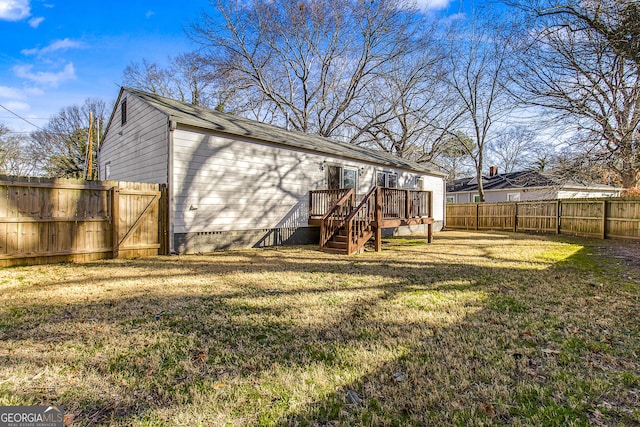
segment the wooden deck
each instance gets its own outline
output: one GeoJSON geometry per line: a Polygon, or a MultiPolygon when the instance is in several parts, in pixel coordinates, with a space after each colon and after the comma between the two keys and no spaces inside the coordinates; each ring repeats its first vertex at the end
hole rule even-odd
{"type": "Polygon", "coordinates": [[[320,226],[320,249],[327,252],[349,254],[360,252],[368,240],[375,238],[376,251],[381,251],[381,229],[426,224],[428,229],[428,244],[432,239],[432,225],[435,221],[432,214],[433,200],[431,191],[423,191],[391,188],[375,187],[358,201],[353,189],[338,189],[311,191],[309,195],[309,225],[320,226]]]}

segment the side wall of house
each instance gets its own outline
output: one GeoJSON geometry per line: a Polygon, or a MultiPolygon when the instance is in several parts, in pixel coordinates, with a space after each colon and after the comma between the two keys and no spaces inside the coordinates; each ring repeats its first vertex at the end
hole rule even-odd
{"type": "Polygon", "coordinates": [[[99,157],[100,163],[100,179],[155,183],[168,183],[168,119],[166,115],[153,108],[138,98],[123,92],[117,104],[105,139],[102,144],[99,157]],[[122,124],[122,103],[126,99],[126,123],[122,124]]]}
{"type": "MultiPolygon", "coordinates": [[[[255,247],[285,244],[318,243],[318,227],[308,227],[308,205],[309,191],[327,188],[329,166],[338,166],[357,171],[357,194],[364,195],[375,183],[377,171],[397,172],[399,187],[415,188],[416,174],[349,160],[345,160],[308,152],[210,132],[197,128],[180,126],[173,133],[173,150],[174,156],[172,189],[174,228],[174,249],[180,253],[206,252],[237,247],[255,247]]],[[[440,195],[434,204],[442,204],[442,178],[432,178],[438,183],[432,190],[440,195]]],[[[440,209],[437,220],[442,221],[442,209],[440,209]]]]}
{"type": "Polygon", "coordinates": [[[601,190],[597,189],[591,190],[585,190],[576,189],[572,190],[562,190],[558,191],[558,198],[562,199],[571,198],[594,198],[611,197],[615,197],[619,195],[619,192],[612,190],[601,190]]]}

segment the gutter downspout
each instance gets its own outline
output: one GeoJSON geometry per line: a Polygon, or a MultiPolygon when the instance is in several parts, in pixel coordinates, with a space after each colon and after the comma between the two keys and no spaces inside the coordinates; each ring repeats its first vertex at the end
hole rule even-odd
{"type": "Polygon", "coordinates": [[[167,154],[168,158],[167,167],[167,180],[168,214],[169,246],[170,254],[175,254],[174,225],[174,202],[173,189],[174,179],[173,175],[174,167],[174,132],[177,127],[177,122],[175,121],[173,116],[169,116],[168,121],[168,139],[167,154]]]}

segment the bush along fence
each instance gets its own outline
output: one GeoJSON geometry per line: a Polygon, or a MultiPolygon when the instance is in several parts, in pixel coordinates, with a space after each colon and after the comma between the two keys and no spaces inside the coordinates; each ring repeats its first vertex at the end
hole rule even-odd
{"type": "Polygon", "coordinates": [[[451,229],[478,230],[497,230],[519,232],[535,232],[559,234],[568,234],[588,237],[640,239],[640,198],[574,199],[516,202],[447,204],[446,209],[446,228],[451,229]]]}
{"type": "Polygon", "coordinates": [[[168,253],[167,212],[167,193],[165,185],[111,181],[89,181],[62,179],[4,177],[0,178],[0,267],[58,262],[82,262],[106,258],[129,258],[155,255],[168,253]]]}

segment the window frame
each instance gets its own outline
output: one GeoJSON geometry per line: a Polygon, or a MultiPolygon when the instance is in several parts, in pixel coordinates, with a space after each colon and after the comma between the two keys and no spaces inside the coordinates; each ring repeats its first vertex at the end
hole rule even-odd
{"type": "Polygon", "coordinates": [[[327,166],[326,180],[328,189],[341,188],[352,188],[357,191],[358,186],[359,172],[358,168],[354,167],[340,165],[336,164],[332,164],[327,166]],[[352,178],[353,180],[353,187],[344,185],[347,178],[345,175],[345,171],[353,174],[352,178]],[[332,186],[333,178],[337,178],[339,183],[338,187],[332,186]]]}
{"type": "Polygon", "coordinates": [[[341,182],[342,188],[352,188],[357,191],[358,185],[358,170],[357,168],[345,167],[341,167],[341,182]],[[354,174],[353,175],[353,187],[347,186],[346,184],[346,180],[345,173],[347,171],[354,174]]]}
{"type": "Polygon", "coordinates": [[[121,101],[120,105],[121,121],[121,126],[122,126],[126,125],[128,117],[127,114],[128,114],[127,109],[127,98],[125,98],[121,101]]]}
{"type": "Polygon", "coordinates": [[[399,177],[397,172],[387,171],[376,171],[376,186],[380,186],[380,177],[384,175],[384,185],[381,186],[387,188],[399,188],[399,177]],[[394,177],[395,185],[391,187],[391,177],[394,177]]]}

